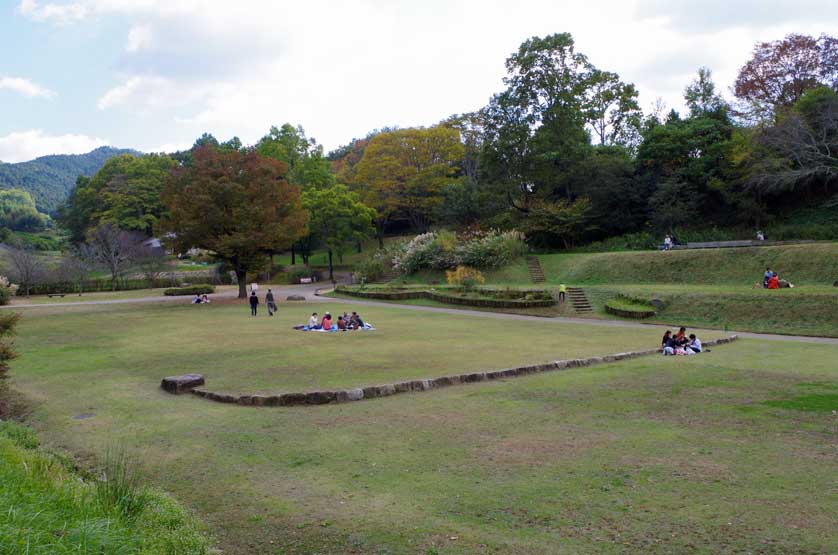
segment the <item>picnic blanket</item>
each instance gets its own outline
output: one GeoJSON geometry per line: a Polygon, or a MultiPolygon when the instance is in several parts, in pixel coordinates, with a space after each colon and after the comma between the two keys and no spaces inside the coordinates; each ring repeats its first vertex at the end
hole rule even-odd
{"type": "MultiPolygon", "coordinates": [[[[312,328],[306,325],[302,325],[294,326],[294,329],[299,331],[329,333],[341,331],[356,331],[354,330],[338,330],[337,326],[333,324],[330,329],[323,329],[319,327],[316,328],[312,328]]],[[[374,331],[375,329],[372,325],[368,323],[364,323],[362,327],[358,328],[359,331],[374,331]]]]}

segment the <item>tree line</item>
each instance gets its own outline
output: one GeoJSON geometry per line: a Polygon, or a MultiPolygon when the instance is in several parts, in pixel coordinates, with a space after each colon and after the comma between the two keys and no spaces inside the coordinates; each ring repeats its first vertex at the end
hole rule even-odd
{"type": "Polygon", "coordinates": [[[374,231],[382,245],[385,233],[426,231],[433,226],[519,229],[531,244],[548,248],[572,248],[580,243],[642,231],[661,233],[687,227],[760,227],[792,205],[838,206],[835,194],[838,144],[838,38],[791,35],[777,41],[757,44],[736,79],[732,104],[721,96],[709,69],[701,68],[684,90],[685,114],[658,105],[648,114],[639,109],[637,88],[578,52],[570,33],[528,39],[506,61],[505,88],[492,96],[486,106],[471,113],[452,115],[432,127],[377,130],[327,154],[300,126],[273,127],[254,145],[245,147],[237,137],[223,143],[206,133],[187,152],[111,158],[93,177],[80,177],[57,217],[77,244],[83,244],[102,224],[147,236],[159,234],[177,249],[203,247],[227,262],[243,286],[246,273],[263,265],[267,255],[288,250],[306,262],[314,248],[324,247],[338,258],[374,231]]]}

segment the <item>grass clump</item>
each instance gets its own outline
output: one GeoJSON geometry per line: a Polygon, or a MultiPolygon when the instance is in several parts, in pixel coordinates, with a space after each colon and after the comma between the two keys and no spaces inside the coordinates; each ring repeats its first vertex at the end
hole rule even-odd
{"type": "Polygon", "coordinates": [[[773,400],[765,401],[764,404],[768,406],[785,409],[809,412],[833,412],[838,411],[838,393],[827,393],[825,394],[816,394],[806,395],[784,400],[773,400]]]}
{"type": "Polygon", "coordinates": [[[0,552],[5,554],[58,555],[71,554],[202,555],[207,553],[210,543],[197,521],[168,496],[158,491],[141,487],[124,455],[111,459],[104,478],[91,483],[83,480],[65,460],[38,449],[37,439],[30,429],[11,422],[1,422],[0,427],[0,511],[4,515],[0,522],[0,552]]]}

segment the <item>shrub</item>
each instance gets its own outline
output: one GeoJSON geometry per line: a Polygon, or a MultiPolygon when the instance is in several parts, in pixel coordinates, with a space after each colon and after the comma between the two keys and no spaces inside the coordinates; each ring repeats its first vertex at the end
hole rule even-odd
{"type": "Polygon", "coordinates": [[[358,278],[365,282],[375,281],[382,277],[386,272],[385,262],[379,257],[375,256],[371,256],[355,264],[353,270],[358,278]]]}
{"type": "Polygon", "coordinates": [[[526,250],[523,235],[516,231],[502,232],[494,230],[487,232],[479,232],[459,237],[450,232],[445,231],[437,233],[431,232],[417,236],[396,252],[393,258],[393,268],[401,274],[411,274],[422,269],[449,270],[464,265],[479,268],[494,268],[506,265],[524,254],[526,250]]]}
{"type": "Polygon", "coordinates": [[[10,288],[6,286],[0,285],[0,306],[9,304],[11,296],[11,292],[10,288]]]}
{"type": "Polygon", "coordinates": [[[316,271],[310,267],[302,266],[293,266],[288,269],[285,273],[289,283],[300,283],[302,278],[314,278],[316,275],[316,271]]]}
{"type": "Polygon", "coordinates": [[[38,447],[39,443],[37,436],[30,428],[10,421],[0,421],[0,437],[5,437],[9,439],[16,445],[25,449],[34,449],[38,447]]]}
{"type": "Polygon", "coordinates": [[[459,266],[453,271],[446,271],[446,275],[448,284],[461,287],[465,290],[472,290],[478,285],[485,283],[485,279],[480,271],[470,267],[464,266],[459,266]]]}
{"type": "Polygon", "coordinates": [[[206,284],[197,284],[190,286],[166,289],[164,292],[164,296],[175,296],[196,295],[214,293],[214,286],[206,284]]]}
{"type": "Polygon", "coordinates": [[[460,262],[465,265],[481,268],[495,268],[505,266],[526,253],[526,247],[523,234],[514,230],[503,232],[494,230],[487,233],[478,235],[463,244],[460,248],[460,262]]]}

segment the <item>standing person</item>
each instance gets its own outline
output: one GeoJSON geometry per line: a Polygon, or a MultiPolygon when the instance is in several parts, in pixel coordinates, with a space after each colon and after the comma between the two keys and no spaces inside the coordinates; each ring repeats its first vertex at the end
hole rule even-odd
{"type": "Polygon", "coordinates": [[[671,250],[672,246],[672,239],[671,237],[668,233],[665,237],[664,242],[664,250],[669,251],[667,250],[671,250]]]}
{"type": "Polygon", "coordinates": [[[257,313],[257,309],[259,302],[258,295],[257,297],[256,291],[252,291],[249,298],[249,302],[251,310],[251,315],[256,317],[257,313]]]}
{"type": "Polygon", "coordinates": [[[566,294],[567,288],[565,284],[560,284],[559,289],[559,299],[560,303],[564,303],[566,298],[566,294]]]}
{"type": "Polygon", "coordinates": [[[266,305],[268,312],[268,316],[273,316],[273,313],[277,311],[277,306],[275,303],[274,296],[270,288],[267,291],[265,299],[266,305]]]}

